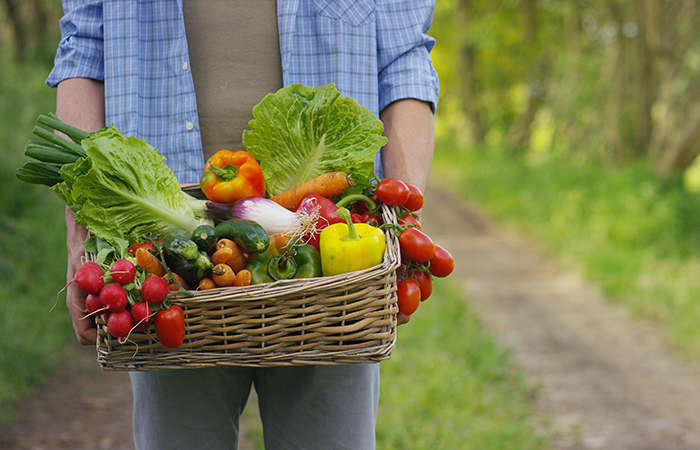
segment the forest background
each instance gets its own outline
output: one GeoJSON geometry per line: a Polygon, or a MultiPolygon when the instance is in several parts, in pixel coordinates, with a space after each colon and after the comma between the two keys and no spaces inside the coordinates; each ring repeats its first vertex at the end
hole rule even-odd
{"type": "MultiPolygon", "coordinates": [[[[462,196],[505,225],[534,236],[540,244],[566,264],[580,268],[613,301],[623,303],[635,313],[657,321],[681,356],[696,359],[700,356],[699,307],[700,251],[700,162],[700,2],[687,0],[443,0],[438,0],[431,34],[438,40],[432,55],[441,80],[441,97],[436,118],[437,140],[434,170],[462,196]]],[[[0,152],[4,162],[0,167],[0,399],[2,405],[17,401],[48,377],[54,365],[68,354],[74,339],[63,299],[55,296],[65,282],[65,230],[52,224],[63,222],[62,204],[44,189],[19,183],[14,176],[36,117],[54,108],[54,92],[42,83],[50,70],[59,34],[60,2],[49,0],[1,0],[0,9],[0,152]]],[[[497,420],[503,405],[490,403],[496,389],[518,390],[525,404],[530,393],[509,368],[506,353],[492,345],[469,346],[469,342],[488,342],[468,308],[447,302],[457,295],[450,285],[443,290],[446,311],[434,306],[422,327],[434,326],[458,312],[463,321],[452,325],[454,335],[443,336],[442,343],[460,339],[468,326],[472,337],[452,357],[467,376],[479,381],[469,395],[485,402],[487,411],[473,408],[494,420],[503,436],[513,432],[508,424],[520,424],[532,436],[528,415],[519,410],[497,420]],[[475,373],[476,359],[493,362],[489,370],[475,373]]],[[[414,350],[426,361],[436,352],[420,343],[414,350]]],[[[387,398],[403,402],[400,390],[387,398]]],[[[398,366],[387,372],[401,380],[398,366]]],[[[464,419],[455,413],[455,430],[464,419]]]]}

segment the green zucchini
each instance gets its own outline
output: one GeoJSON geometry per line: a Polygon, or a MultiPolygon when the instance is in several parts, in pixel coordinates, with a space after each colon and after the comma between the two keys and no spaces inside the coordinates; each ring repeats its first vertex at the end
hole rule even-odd
{"type": "Polygon", "coordinates": [[[245,250],[251,253],[261,253],[268,249],[269,243],[269,235],[261,225],[256,222],[244,219],[230,219],[215,226],[215,232],[218,239],[226,238],[231,240],[245,250]]]}
{"type": "Polygon", "coordinates": [[[200,250],[210,254],[214,252],[216,246],[217,238],[215,230],[212,226],[206,225],[200,225],[196,227],[192,234],[191,240],[195,242],[200,250]]]}

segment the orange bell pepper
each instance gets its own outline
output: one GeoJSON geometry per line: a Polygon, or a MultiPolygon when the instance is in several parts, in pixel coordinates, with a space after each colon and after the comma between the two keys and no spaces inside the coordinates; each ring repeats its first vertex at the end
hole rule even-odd
{"type": "Polygon", "coordinates": [[[265,195],[265,183],[263,173],[259,164],[252,155],[245,151],[237,151],[221,150],[216,153],[206,162],[200,182],[200,187],[208,199],[217,202],[232,204],[239,200],[249,197],[261,197],[265,195]]]}

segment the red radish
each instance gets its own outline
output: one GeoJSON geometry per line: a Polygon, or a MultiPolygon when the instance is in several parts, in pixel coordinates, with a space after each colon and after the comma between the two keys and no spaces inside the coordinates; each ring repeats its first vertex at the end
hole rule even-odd
{"type": "Polygon", "coordinates": [[[107,327],[110,334],[117,338],[124,338],[130,334],[133,324],[132,316],[128,310],[124,309],[118,312],[112,312],[107,319],[107,327]]]}
{"type": "Polygon", "coordinates": [[[125,285],[131,282],[134,278],[136,274],[136,268],[134,264],[130,261],[126,259],[119,259],[112,264],[110,270],[113,280],[122,285],[125,285]]]}
{"type": "Polygon", "coordinates": [[[95,294],[88,294],[86,297],[85,303],[88,314],[92,315],[96,314],[100,314],[106,311],[106,308],[102,304],[100,300],[99,295],[95,294]]]}
{"type": "Polygon", "coordinates": [[[76,282],[82,291],[88,294],[98,294],[104,285],[104,271],[99,264],[92,262],[87,262],[75,272],[73,280],[70,280],[76,282]]]}
{"type": "Polygon", "coordinates": [[[116,283],[109,283],[103,287],[99,294],[100,301],[110,312],[118,312],[124,310],[128,303],[128,294],[122,286],[116,283]]]}
{"type": "Polygon", "coordinates": [[[131,309],[131,315],[133,319],[134,323],[134,330],[139,331],[144,331],[150,326],[153,316],[152,312],[148,303],[144,301],[141,301],[134,304],[131,309]]]}
{"type": "Polygon", "coordinates": [[[142,299],[149,304],[157,304],[164,300],[169,293],[168,283],[162,278],[153,276],[147,278],[143,283],[140,291],[142,299]]]}

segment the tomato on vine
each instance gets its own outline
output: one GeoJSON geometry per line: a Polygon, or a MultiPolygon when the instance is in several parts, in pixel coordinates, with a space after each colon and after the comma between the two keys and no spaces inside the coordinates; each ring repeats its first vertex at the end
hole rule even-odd
{"type": "Polygon", "coordinates": [[[433,258],[435,250],[435,245],[430,237],[420,230],[414,227],[409,227],[404,229],[399,236],[399,243],[401,251],[406,257],[416,262],[426,262],[433,258]]]}
{"type": "Polygon", "coordinates": [[[399,312],[408,316],[409,316],[415,312],[420,304],[421,300],[421,294],[420,287],[414,279],[403,279],[397,283],[397,303],[399,312]]]}
{"type": "Polygon", "coordinates": [[[401,206],[408,200],[410,193],[408,186],[401,180],[390,178],[385,178],[378,183],[376,190],[376,195],[378,200],[382,203],[392,206],[401,206]]]}
{"type": "Polygon", "coordinates": [[[414,226],[420,230],[422,230],[421,224],[420,223],[416,217],[411,213],[407,213],[399,218],[396,222],[400,225],[409,225],[414,226]]]}
{"type": "Polygon", "coordinates": [[[443,278],[451,274],[454,269],[454,259],[450,253],[443,247],[436,244],[433,257],[429,261],[430,264],[429,269],[430,274],[436,277],[443,278]]]}
{"type": "Polygon", "coordinates": [[[421,301],[425,301],[432,294],[434,282],[429,272],[424,270],[414,270],[412,277],[418,284],[420,289],[421,295],[421,301]]]}
{"type": "Polygon", "coordinates": [[[420,210],[423,206],[424,202],[424,196],[421,190],[417,186],[406,183],[409,191],[409,195],[406,201],[403,206],[410,211],[416,211],[420,210]]]}

